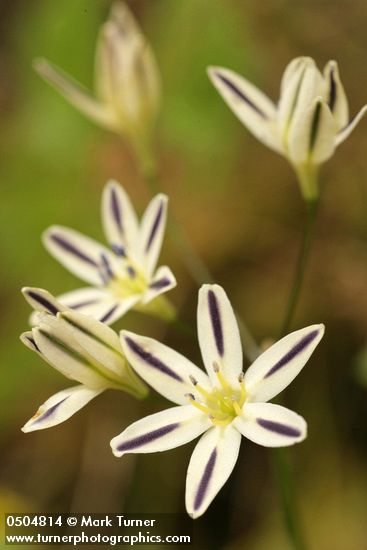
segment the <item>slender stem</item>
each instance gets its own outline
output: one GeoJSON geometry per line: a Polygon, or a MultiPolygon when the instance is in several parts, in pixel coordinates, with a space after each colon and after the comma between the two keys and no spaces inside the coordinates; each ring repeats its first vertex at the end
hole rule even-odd
{"type": "MultiPolygon", "coordinates": [[[[171,211],[170,216],[170,235],[180,249],[187,269],[193,279],[197,284],[214,283],[214,278],[205,263],[197,253],[193,247],[185,230],[177,220],[171,211]]],[[[259,354],[259,348],[242,318],[236,313],[238,323],[243,342],[245,353],[250,361],[254,361],[259,354]]],[[[157,192],[161,189],[159,178],[156,169],[143,172],[143,176],[153,194],[157,192]]]]}
{"type": "MultiPolygon", "coordinates": [[[[306,548],[300,524],[295,487],[293,474],[290,462],[290,458],[285,449],[278,449],[273,451],[273,465],[282,504],[283,514],[287,531],[294,550],[305,550],[306,548]]],[[[317,211],[318,201],[317,195],[313,195],[306,199],[306,220],[302,240],[295,272],[284,319],[281,327],[280,338],[287,334],[291,326],[300,295],[301,291],[310,250],[317,211]]]]}
{"type": "Polygon", "coordinates": [[[274,474],[279,488],[282,503],[283,515],[287,531],[294,550],[305,550],[306,546],[300,526],[296,494],[295,490],[293,473],[290,462],[285,449],[273,449],[273,462],[274,474]]]}
{"type": "Polygon", "coordinates": [[[313,232],[317,211],[318,201],[317,197],[312,197],[306,201],[307,208],[306,215],[306,220],[301,245],[293,281],[289,297],[285,316],[282,325],[280,335],[282,337],[289,331],[300,295],[310,249],[312,240],[313,232]]]}

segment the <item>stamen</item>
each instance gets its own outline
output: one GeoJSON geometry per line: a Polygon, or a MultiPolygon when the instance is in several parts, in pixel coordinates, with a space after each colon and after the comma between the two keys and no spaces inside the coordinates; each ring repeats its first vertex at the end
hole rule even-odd
{"type": "Polygon", "coordinates": [[[235,411],[238,417],[239,416],[240,416],[242,412],[241,407],[239,405],[235,396],[232,396],[232,404],[235,411]]]}
{"type": "Polygon", "coordinates": [[[230,387],[226,381],[223,375],[217,362],[214,361],[213,364],[213,369],[216,374],[219,381],[224,391],[228,394],[232,391],[230,387]]]}
{"type": "Polygon", "coordinates": [[[242,383],[244,379],[245,373],[242,371],[239,376],[238,379],[240,383],[242,383]]]}
{"type": "Polygon", "coordinates": [[[195,396],[191,393],[188,393],[184,394],[184,397],[188,398],[190,400],[195,401],[195,396]]]}
{"type": "Polygon", "coordinates": [[[192,384],[195,386],[199,383],[198,382],[194,377],[195,376],[189,375],[189,378],[192,384]]]}

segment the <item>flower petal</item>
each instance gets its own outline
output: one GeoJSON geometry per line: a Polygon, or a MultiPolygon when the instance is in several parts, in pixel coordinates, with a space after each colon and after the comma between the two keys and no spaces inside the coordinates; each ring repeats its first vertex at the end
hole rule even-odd
{"type": "Polygon", "coordinates": [[[108,258],[112,255],[109,250],[100,244],[76,231],[62,226],[52,226],[43,234],[43,241],[46,248],[63,266],[78,277],[93,285],[101,286],[106,282],[104,278],[103,269],[103,258],[108,258]]]}
{"type": "Polygon", "coordinates": [[[186,483],[186,508],[188,513],[191,517],[196,518],[203,514],[206,510],[225,483],[233,470],[238,457],[241,440],[241,435],[231,424],[224,428],[212,427],[198,442],[191,457],[188,469],[186,483]]]}
{"type": "Polygon", "coordinates": [[[110,180],[106,185],[103,191],[102,202],[102,220],[106,237],[111,247],[117,256],[123,257],[129,255],[129,251],[136,250],[138,239],[138,224],[135,212],[132,206],[129,198],[123,187],[114,180],[110,180]]]}
{"type": "Polygon", "coordinates": [[[234,419],[233,424],[239,431],[243,435],[255,443],[268,447],[279,447],[292,445],[305,439],[307,434],[307,425],[305,421],[301,416],[290,410],[282,406],[270,403],[247,403],[244,407],[242,416],[234,419]]]}
{"type": "Polygon", "coordinates": [[[141,419],[131,425],[120,434],[111,440],[111,444],[112,450],[114,455],[119,457],[126,453],[145,453],[160,452],[180,446],[194,439],[200,435],[210,427],[211,423],[207,417],[190,405],[171,408],[141,419]]]}
{"type": "Polygon", "coordinates": [[[203,285],[199,292],[199,297],[197,314],[198,334],[200,347],[202,356],[205,366],[213,385],[220,385],[216,374],[213,369],[219,366],[227,382],[232,385],[237,385],[239,376],[242,371],[242,349],[238,325],[232,307],[224,290],[218,285],[203,285]]]}
{"type": "Polygon", "coordinates": [[[177,284],[176,280],[171,270],[166,266],[161,266],[156,272],[153,278],[149,284],[149,286],[142,299],[142,303],[146,304],[150,302],[159,295],[166,292],[171,289],[175,287],[177,284]]]}
{"type": "Polygon", "coordinates": [[[315,97],[322,95],[323,87],[324,83],[321,74],[315,64],[313,59],[306,57],[302,57],[294,60],[289,64],[285,71],[281,86],[281,94],[278,109],[278,122],[281,135],[284,143],[289,145],[291,137],[287,135],[291,130],[294,123],[310,108],[315,97]]]}
{"type": "Polygon", "coordinates": [[[233,112],[255,137],[272,149],[278,152],[282,152],[282,147],[277,136],[275,124],[276,111],[275,106],[267,96],[247,80],[233,71],[220,67],[208,67],[208,75],[213,84],[224,100],[233,112]]]}
{"type": "Polygon", "coordinates": [[[141,254],[148,276],[151,276],[156,266],[162,245],[166,223],[168,197],[163,194],[157,194],[148,205],[142,218],[140,230],[141,254]]]}
{"type": "Polygon", "coordinates": [[[92,390],[82,385],[78,385],[59,392],[52,396],[41,406],[33,417],[23,426],[22,431],[27,432],[44,429],[60,424],[69,418],[83,407],[91,400],[104,390],[92,390]]]}
{"type": "Polygon", "coordinates": [[[133,368],[141,377],[145,381],[158,392],[165,397],[173,402],[181,405],[186,404],[188,400],[186,395],[190,393],[199,399],[201,395],[197,392],[190,379],[192,376],[204,389],[210,389],[210,381],[205,373],[182,355],[153,339],[141,336],[125,330],[120,332],[120,337],[123,350],[130,364],[133,368]]]}
{"type": "Polygon", "coordinates": [[[123,353],[118,335],[113,330],[103,323],[74,311],[67,311],[59,314],[59,318],[63,320],[70,328],[74,338],[78,343],[100,366],[101,371],[105,373],[108,377],[116,381],[117,385],[135,395],[140,391],[145,393],[146,387],[136,375],[129,365],[123,353]]]}
{"type": "Polygon", "coordinates": [[[344,88],[341,82],[337,62],[332,60],[327,63],[324,69],[324,77],[326,85],[326,90],[325,97],[331,112],[337,125],[337,131],[343,128],[348,124],[349,118],[349,113],[348,104],[344,88]]]}
{"type": "Polygon", "coordinates": [[[34,67],[38,74],[49,84],[55,89],[83,114],[97,123],[111,130],[116,130],[116,122],[112,111],[102,104],[97,101],[78,83],[71,77],[51,63],[44,59],[36,59],[34,62],[34,67]]]}
{"type": "Polygon", "coordinates": [[[33,351],[34,351],[42,357],[42,354],[37,345],[34,338],[32,331],[26,331],[20,335],[20,339],[23,344],[27,347],[33,351]]]}
{"type": "Polygon", "coordinates": [[[41,288],[29,287],[22,288],[22,292],[25,298],[30,305],[38,312],[44,313],[48,313],[52,315],[56,315],[61,310],[65,309],[60,302],[53,297],[49,292],[41,288]]]}
{"type": "Polygon", "coordinates": [[[270,400],[288,386],[291,382],[299,373],[310,357],[323,335],[325,328],[323,324],[313,325],[291,333],[273,345],[258,357],[252,365],[248,369],[245,374],[244,380],[249,401],[254,402],[270,400]]]}
{"type": "Polygon", "coordinates": [[[88,287],[84,287],[62,294],[57,297],[58,301],[68,308],[69,308],[84,314],[98,319],[103,316],[107,309],[116,303],[116,301],[108,291],[102,288],[88,287]]]}
{"type": "Polygon", "coordinates": [[[69,327],[63,322],[55,317],[47,316],[42,324],[38,327],[33,328],[32,333],[36,345],[43,357],[49,364],[69,379],[75,380],[92,389],[97,389],[109,387],[115,387],[117,384],[115,380],[109,379],[93,360],[89,354],[83,349],[73,337],[69,327]]]}
{"type": "Polygon", "coordinates": [[[288,139],[289,149],[289,157],[294,164],[301,164],[311,162],[318,165],[331,157],[335,150],[336,126],[332,115],[328,105],[321,98],[317,98],[313,103],[311,107],[306,110],[296,118],[290,130],[288,139]]]}
{"type": "Polygon", "coordinates": [[[351,120],[348,125],[337,134],[336,139],[336,146],[339,146],[352,132],[366,113],[367,111],[367,105],[366,105],[361,108],[361,109],[351,120]]]}

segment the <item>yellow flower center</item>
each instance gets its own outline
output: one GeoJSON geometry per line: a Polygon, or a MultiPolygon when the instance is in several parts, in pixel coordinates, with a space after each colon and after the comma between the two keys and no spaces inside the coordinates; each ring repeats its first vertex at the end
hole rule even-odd
{"type": "Polygon", "coordinates": [[[238,385],[235,389],[227,382],[223,375],[218,364],[214,362],[213,368],[219,382],[219,386],[212,389],[212,391],[208,391],[198,384],[194,377],[189,378],[202,398],[201,400],[196,399],[193,394],[187,394],[191,404],[209,417],[212,423],[217,426],[225,426],[231,423],[235,417],[240,416],[246,399],[246,391],[242,372],[238,380],[238,385]]]}
{"type": "Polygon", "coordinates": [[[124,269],[114,275],[107,283],[106,288],[115,296],[121,299],[136,294],[141,294],[147,289],[147,282],[146,278],[140,269],[135,265],[130,262],[124,266],[124,269]]]}

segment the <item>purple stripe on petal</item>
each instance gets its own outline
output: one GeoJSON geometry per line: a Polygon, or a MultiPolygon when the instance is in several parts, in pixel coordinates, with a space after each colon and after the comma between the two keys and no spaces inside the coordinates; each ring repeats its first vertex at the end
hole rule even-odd
{"type": "Polygon", "coordinates": [[[41,352],[34,339],[32,336],[28,336],[27,334],[26,338],[31,344],[38,353],[42,353],[41,352]]]}
{"type": "Polygon", "coordinates": [[[125,249],[123,246],[115,244],[111,244],[112,251],[118,256],[121,257],[126,257],[126,254],[125,249]]]}
{"type": "Polygon", "coordinates": [[[286,355],[285,355],[269,370],[264,377],[265,378],[269,377],[276,372],[281,368],[285,366],[307,347],[319,334],[319,330],[315,330],[310,333],[302,338],[299,342],[292,347],[286,355]]]}
{"type": "Polygon", "coordinates": [[[117,447],[117,451],[121,452],[126,451],[134,450],[140,447],[148,444],[168,434],[176,429],[180,426],[180,423],[172,423],[142,435],[138,436],[127,441],[123,443],[117,447]]]}
{"type": "Polygon", "coordinates": [[[60,405],[65,402],[68,398],[68,396],[67,396],[59,402],[54,405],[46,410],[45,413],[41,414],[38,418],[35,419],[34,422],[35,423],[41,422],[49,418],[53,415],[60,405]]]}
{"type": "Polygon", "coordinates": [[[211,290],[209,290],[208,295],[208,299],[209,311],[213,330],[216,346],[219,354],[222,356],[224,355],[224,348],[223,331],[222,327],[219,307],[217,299],[215,293],[211,290]]]}
{"type": "Polygon", "coordinates": [[[95,267],[99,267],[97,263],[92,258],[87,255],[68,240],[61,236],[53,233],[50,237],[53,241],[65,251],[76,256],[81,260],[95,267]]]}
{"type": "Polygon", "coordinates": [[[194,510],[198,510],[202,503],[207,492],[209,485],[214,469],[217,458],[217,452],[215,448],[211,454],[207,463],[196,494],[194,504],[194,510]]]}
{"type": "Polygon", "coordinates": [[[330,72],[329,79],[329,93],[328,104],[331,111],[332,112],[333,112],[335,105],[337,97],[337,93],[335,80],[334,76],[334,72],[333,68],[330,72]]]}
{"type": "Polygon", "coordinates": [[[163,203],[160,204],[160,205],[150,233],[148,241],[146,245],[145,252],[146,253],[148,252],[152,244],[157,232],[160,223],[162,218],[163,212],[163,203]]]}
{"type": "Polygon", "coordinates": [[[231,81],[228,78],[217,72],[216,71],[216,75],[230,90],[233,93],[240,99],[243,101],[259,115],[266,120],[268,118],[266,114],[247,96],[231,81]]]}
{"type": "Polygon", "coordinates": [[[111,205],[112,215],[121,233],[123,232],[123,228],[121,212],[118,197],[115,189],[112,188],[111,193],[111,205]]]}
{"type": "Polygon", "coordinates": [[[109,261],[107,257],[104,253],[101,253],[102,268],[104,272],[106,275],[107,279],[111,279],[115,278],[115,275],[113,271],[109,261]]]}
{"type": "Polygon", "coordinates": [[[256,418],[256,422],[262,427],[277,434],[290,437],[298,437],[301,435],[301,431],[293,427],[277,422],[260,418],[256,418]]]}
{"type": "Polygon", "coordinates": [[[55,315],[59,312],[59,309],[51,302],[41,295],[36,292],[32,291],[27,291],[28,296],[29,296],[43,307],[52,314],[55,315]]]}
{"type": "Polygon", "coordinates": [[[125,337],[125,340],[130,349],[137,355],[146,363],[150,366],[171,377],[178,381],[182,382],[184,380],[170,368],[159,359],[150,353],[146,351],[133,340],[129,337],[125,337]]]}
{"type": "Polygon", "coordinates": [[[118,304],[116,304],[106,312],[99,320],[103,323],[107,322],[112,316],[115,312],[118,307],[118,304]]]}
{"type": "Polygon", "coordinates": [[[156,290],[159,290],[168,286],[171,284],[171,280],[167,277],[165,277],[163,278],[158,280],[154,282],[149,285],[149,288],[156,290]]]}

